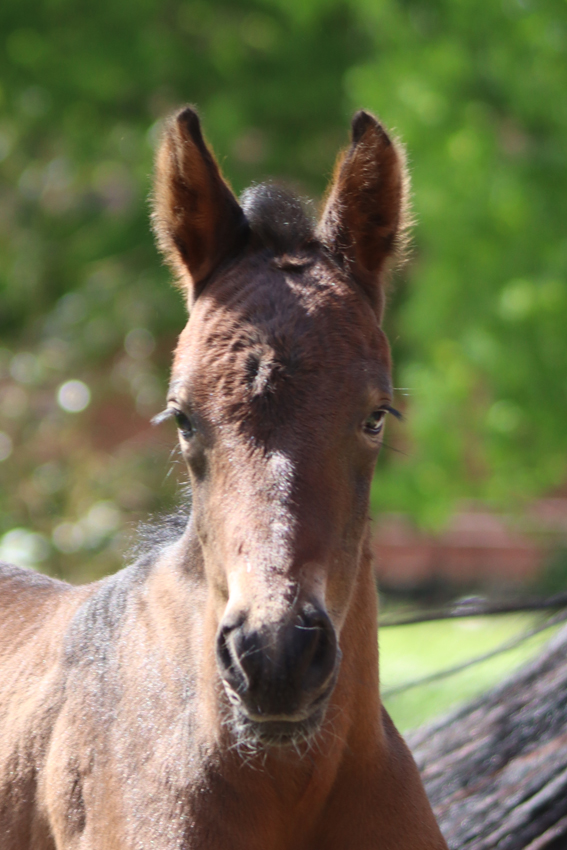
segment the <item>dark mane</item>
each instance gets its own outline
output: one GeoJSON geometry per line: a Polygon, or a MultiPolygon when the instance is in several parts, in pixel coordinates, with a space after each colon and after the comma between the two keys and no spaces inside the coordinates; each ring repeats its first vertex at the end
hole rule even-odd
{"type": "Polygon", "coordinates": [[[305,203],[283,187],[268,182],[250,187],[241,195],[240,202],[252,231],[266,247],[270,248],[277,254],[292,252],[314,239],[314,223],[307,211],[305,203]]]}
{"type": "Polygon", "coordinates": [[[162,550],[180,538],[186,529],[190,514],[191,494],[189,488],[184,488],[185,503],[175,511],[165,514],[157,514],[142,522],[137,524],[135,539],[127,549],[126,555],[127,561],[133,561],[143,564],[151,564],[162,550]]]}

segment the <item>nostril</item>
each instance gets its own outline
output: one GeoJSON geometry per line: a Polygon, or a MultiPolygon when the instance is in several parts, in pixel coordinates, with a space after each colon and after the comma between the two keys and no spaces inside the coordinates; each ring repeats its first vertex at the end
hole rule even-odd
{"type": "Polygon", "coordinates": [[[301,668],[303,689],[313,691],[324,688],[335,669],[337,658],[337,643],[334,629],[327,615],[322,612],[316,611],[303,614],[302,622],[296,626],[299,634],[298,649],[298,655],[302,660],[301,668]]]}
{"type": "Polygon", "coordinates": [[[311,665],[315,667],[321,666],[326,661],[328,650],[328,642],[326,638],[326,633],[320,628],[318,628],[315,644],[311,665]]]}
{"type": "Polygon", "coordinates": [[[227,685],[236,693],[240,695],[246,691],[248,686],[247,676],[239,660],[238,637],[242,630],[241,625],[237,623],[221,625],[217,634],[216,649],[217,664],[222,678],[227,685]]]}
{"type": "Polygon", "coordinates": [[[231,630],[231,627],[222,627],[219,631],[217,638],[216,653],[218,663],[222,673],[230,670],[233,664],[232,657],[228,643],[228,636],[231,630]]]}
{"type": "Polygon", "coordinates": [[[262,648],[259,637],[255,632],[247,633],[242,622],[222,625],[218,631],[216,649],[217,661],[222,677],[230,686],[234,690],[241,695],[247,691],[255,687],[262,677],[262,648]]]}

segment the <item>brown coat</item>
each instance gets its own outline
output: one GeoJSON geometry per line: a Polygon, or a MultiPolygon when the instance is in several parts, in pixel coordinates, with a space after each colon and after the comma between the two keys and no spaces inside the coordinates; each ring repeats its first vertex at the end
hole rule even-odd
{"type": "Polygon", "coordinates": [[[195,111],[186,108],[169,122],[157,162],[155,221],[158,238],[186,288],[191,317],[176,350],[167,410],[176,419],[192,485],[193,503],[188,525],[132,566],[98,584],[77,588],[10,566],[0,568],[0,847],[5,850],[443,850],[444,845],[411,755],[379,702],[376,595],[368,547],[368,494],[386,412],[392,411],[389,349],[381,327],[384,264],[404,235],[405,175],[401,152],[369,113],[355,115],[351,147],[340,161],[318,229],[313,228],[297,201],[274,187],[257,187],[237,203],[204,142],[195,111]]]}

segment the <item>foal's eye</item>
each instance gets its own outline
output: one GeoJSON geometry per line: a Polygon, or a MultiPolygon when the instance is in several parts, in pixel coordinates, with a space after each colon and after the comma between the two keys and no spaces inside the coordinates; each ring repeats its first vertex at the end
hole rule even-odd
{"type": "Polygon", "coordinates": [[[363,429],[367,435],[374,437],[380,434],[383,428],[385,418],[387,413],[392,414],[396,419],[403,420],[403,415],[397,410],[389,405],[384,405],[383,407],[376,410],[363,422],[363,429]]]}
{"type": "Polygon", "coordinates": [[[178,410],[174,410],[174,417],[179,431],[184,439],[189,439],[195,434],[195,428],[194,424],[186,414],[178,410]]]}
{"type": "Polygon", "coordinates": [[[373,436],[379,435],[383,428],[386,413],[386,409],[379,409],[372,412],[372,413],[364,422],[363,426],[364,430],[368,435],[373,436]]]}

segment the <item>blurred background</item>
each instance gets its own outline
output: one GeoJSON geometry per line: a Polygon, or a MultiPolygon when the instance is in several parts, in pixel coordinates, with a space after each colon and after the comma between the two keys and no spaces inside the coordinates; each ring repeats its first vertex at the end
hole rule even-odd
{"type": "MultiPolygon", "coordinates": [[[[176,454],[173,426],[150,427],[150,420],[163,406],[171,350],[185,319],[184,305],[154,247],[147,220],[152,160],[163,117],[186,101],[198,105],[209,140],[236,192],[268,177],[284,180],[303,195],[320,199],[339,149],[347,144],[350,117],[361,106],[375,112],[408,146],[416,217],[411,263],[394,280],[386,323],[395,361],[396,403],[406,418],[390,422],[371,497],[380,583],[391,608],[473,593],[550,592],[567,587],[567,5],[559,0],[296,0],[100,0],[95,5],[68,0],[3,0],[0,20],[0,557],[77,582],[97,578],[120,567],[139,520],[177,505],[185,478],[176,454]]],[[[407,629],[383,631],[384,670],[392,685],[512,635],[531,620],[506,618],[429,627],[427,640],[407,629]]],[[[458,689],[452,681],[437,700],[412,690],[413,707],[395,708],[406,727],[503,673],[500,661],[458,689]]]]}

